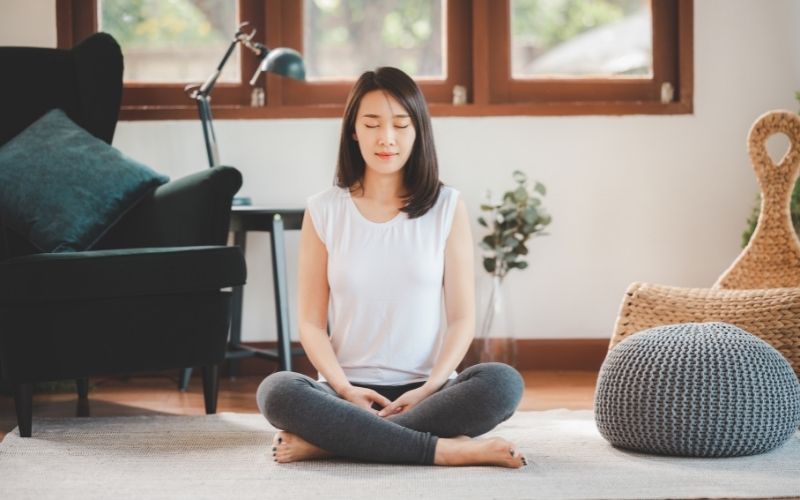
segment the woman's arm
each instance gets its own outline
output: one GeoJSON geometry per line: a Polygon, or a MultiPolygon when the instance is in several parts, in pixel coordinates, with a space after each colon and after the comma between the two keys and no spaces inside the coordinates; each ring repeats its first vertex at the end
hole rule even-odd
{"type": "Polygon", "coordinates": [[[467,211],[463,200],[459,199],[454,216],[454,221],[445,247],[444,284],[444,294],[447,324],[444,341],[440,354],[434,365],[431,375],[427,382],[419,388],[404,394],[378,414],[382,416],[398,413],[409,409],[426,397],[435,392],[446,382],[449,376],[462,360],[468,350],[474,336],[475,322],[474,256],[472,235],[467,211]]]}
{"type": "Polygon", "coordinates": [[[310,214],[306,211],[303,221],[299,246],[298,307],[300,341],[310,361],[339,395],[357,405],[370,409],[373,401],[382,406],[388,405],[389,400],[373,391],[352,386],[347,379],[336,357],[326,331],[329,295],[329,285],[327,279],[327,250],[314,229],[310,214]]]}

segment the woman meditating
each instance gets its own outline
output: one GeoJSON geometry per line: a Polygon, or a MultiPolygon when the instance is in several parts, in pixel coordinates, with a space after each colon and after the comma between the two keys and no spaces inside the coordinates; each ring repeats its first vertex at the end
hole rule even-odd
{"type": "Polygon", "coordinates": [[[455,373],[474,336],[473,242],[466,208],[457,191],[440,183],[429,111],[419,88],[409,76],[396,68],[386,67],[364,73],[354,85],[347,102],[342,127],[335,186],[309,198],[301,233],[299,264],[299,328],[302,347],[319,373],[319,381],[294,372],[277,372],[267,377],[258,388],[257,403],[262,413],[278,430],[272,448],[274,460],[282,463],[336,456],[377,462],[449,465],[492,465],[517,468],[527,463],[512,443],[500,438],[475,439],[511,416],[522,398],[523,380],[513,368],[499,363],[480,364],[455,373]],[[447,325],[442,327],[442,299],[447,325]],[[327,332],[329,311],[331,318],[330,337],[327,332]]]}

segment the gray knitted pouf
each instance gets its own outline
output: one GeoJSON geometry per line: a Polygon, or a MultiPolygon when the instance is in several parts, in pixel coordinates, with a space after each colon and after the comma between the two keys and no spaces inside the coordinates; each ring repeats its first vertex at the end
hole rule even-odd
{"type": "Polygon", "coordinates": [[[614,446],[650,453],[685,456],[716,457],[750,455],[768,451],[786,442],[800,425],[800,382],[785,358],[765,341],[735,326],[725,323],[688,323],[653,328],[632,335],[609,352],[600,372],[595,397],[595,420],[601,435],[614,446]]]}

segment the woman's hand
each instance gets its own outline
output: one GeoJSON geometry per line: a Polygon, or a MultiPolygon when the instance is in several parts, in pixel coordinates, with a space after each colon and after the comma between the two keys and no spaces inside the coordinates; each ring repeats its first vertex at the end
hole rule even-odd
{"type": "Polygon", "coordinates": [[[394,401],[385,406],[378,414],[378,416],[385,417],[400,414],[409,410],[430,395],[431,392],[425,387],[420,387],[406,392],[399,397],[394,401]]]}
{"type": "Polygon", "coordinates": [[[373,403],[375,403],[382,408],[384,408],[392,402],[389,399],[370,389],[355,386],[351,386],[341,392],[340,396],[359,407],[363,408],[376,415],[379,411],[372,408],[373,403]]]}

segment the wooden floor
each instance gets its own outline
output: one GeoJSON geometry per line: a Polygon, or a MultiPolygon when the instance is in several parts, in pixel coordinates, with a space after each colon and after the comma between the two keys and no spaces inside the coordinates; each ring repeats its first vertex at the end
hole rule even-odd
{"type": "MultiPolygon", "coordinates": [[[[204,413],[201,380],[194,377],[187,392],[177,391],[177,372],[174,376],[146,376],[123,379],[118,378],[92,379],[88,402],[79,401],[75,392],[66,392],[58,394],[34,394],[33,421],[38,417],[113,416],[165,414],[199,415],[204,413]]],[[[592,409],[597,372],[546,372],[530,371],[523,373],[526,384],[525,393],[520,406],[520,410],[539,410],[557,408],[592,409]]],[[[262,377],[247,377],[221,380],[217,411],[224,412],[254,413],[258,411],[255,404],[254,395],[262,377]]],[[[0,395],[0,439],[17,425],[12,397],[0,395]]]]}

